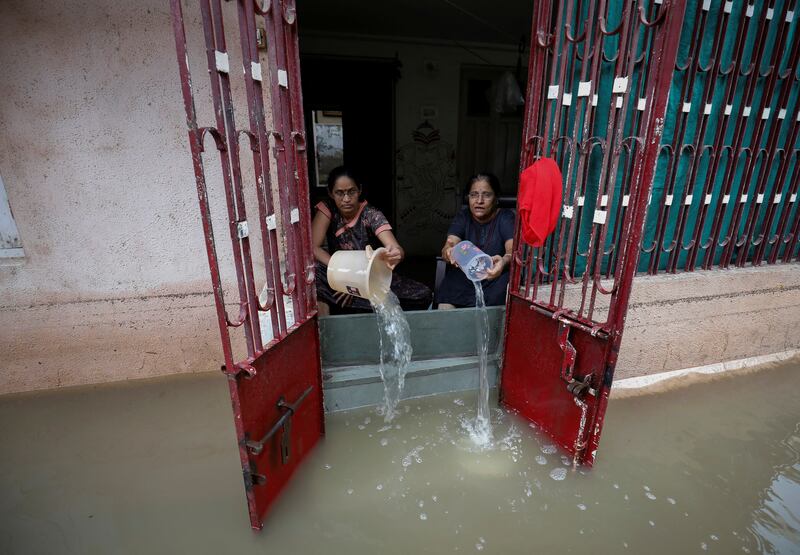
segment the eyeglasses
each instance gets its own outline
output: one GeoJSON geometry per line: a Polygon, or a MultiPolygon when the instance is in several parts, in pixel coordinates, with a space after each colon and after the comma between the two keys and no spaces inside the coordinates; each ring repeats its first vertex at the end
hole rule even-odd
{"type": "Polygon", "coordinates": [[[343,190],[337,190],[332,193],[339,199],[342,199],[346,197],[354,198],[358,196],[359,192],[358,188],[352,188],[347,190],[341,191],[343,190]]]}
{"type": "Polygon", "coordinates": [[[480,199],[489,200],[494,197],[494,192],[470,192],[467,197],[471,200],[476,200],[480,199]]]}

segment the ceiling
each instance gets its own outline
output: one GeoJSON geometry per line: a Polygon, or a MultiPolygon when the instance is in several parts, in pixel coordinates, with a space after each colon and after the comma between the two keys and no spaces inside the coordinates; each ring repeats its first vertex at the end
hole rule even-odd
{"type": "Polygon", "coordinates": [[[532,2],[528,0],[506,0],[501,3],[481,0],[297,0],[298,19],[301,31],[308,30],[350,34],[381,35],[517,45],[521,36],[529,37],[532,13],[532,2]]]}

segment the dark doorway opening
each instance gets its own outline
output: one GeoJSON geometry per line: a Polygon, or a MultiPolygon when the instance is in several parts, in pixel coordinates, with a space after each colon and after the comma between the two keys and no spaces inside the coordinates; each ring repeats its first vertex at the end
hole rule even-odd
{"type": "Polygon", "coordinates": [[[301,66],[307,136],[316,140],[310,141],[308,157],[312,207],[327,194],[325,186],[329,166],[335,155],[318,164],[317,146],[326,147],[325,140],[318,131],[325,132],[325,125],[341,121],[342,161],[359,175],[364,187],[364,198],[384,213],[393,225],[395,224],[394,176],[395,126],[395,83],[399,76],[399,61],[392,59],[370,59],[335,57],[308,56],[302,58],[301,66]]]}

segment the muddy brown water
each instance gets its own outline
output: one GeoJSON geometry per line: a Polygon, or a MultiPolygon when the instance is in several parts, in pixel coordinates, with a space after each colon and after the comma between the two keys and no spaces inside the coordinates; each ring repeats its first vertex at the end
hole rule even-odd
{"type": "Polygon", "coordinates": [[[795,362],[753,374],[733,377],[650,396],[611,400],[595,468],[574,471],[547,438],[516,417],[492,408],[495,446],[483,451],[471,447],[462,423],[475,417],[476,393],[448,395],[402,402],[390,428],[372,408],[327,416],[327,434],[275,507],[261,534],[249,530],[226,386],[219,375],[202,375],[0,398],[0,554],[73,553],[350,553],[800,553],[800,364],[795,362]]]}

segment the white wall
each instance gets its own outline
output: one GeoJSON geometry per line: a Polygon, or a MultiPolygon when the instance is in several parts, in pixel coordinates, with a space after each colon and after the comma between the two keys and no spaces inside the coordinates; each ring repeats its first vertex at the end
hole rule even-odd
{"type": "Polygon", "coordinates": [[[307,54],[399,58],[402,64],[401,75],[396,87],[396,139],[398,171],[397,204],[399,239],[408,253],[432,255],[440,250],[454,207],[461,203],[460,194],[463,184],[455,177],[456,165],[455,150],[458,144],[460,71],[462,67],[472,65],[517,66],[517,47],[480,43],[457,44],[451,41],[438,41],[397,37],[379,37],[344,35],[307,31],[301,34],[301,52],[307,54]],[[430,122],[441,131],[441,143],[411,153],[419,166],[426,164],[432,169],[423,176],[403,164],[402,155],[413,149],[412,133],[423,120],[420,113],[422,106],[436,106],[439,116],[430,122]],[[437,69],[430,71],[425,62],[433,62],[437,69]]]}
{"type": "Polygon", "coordinates": [[[0,165],[27,257],[26,265],[12,270],[0,269],[0,306],[146,294],[205,287],[207,271],[197,213],[192,168],[190,162],[167,2],[156,0],[132,3],[106,1],[56,2],[46,6],[31,0],[10,0],[0,4],[0,53],[3,78],[0,82],[0,165]]]}
{"type": "MultiPolygon", "coordinates": [[[[0,266],[0,393],[216,368],[221,355],[190,155],[168,1],[117,2],[113,0],[58,0],[45,4],[32,0],[3,0],[0,11],[0,168],[26,256],[22,266],[0,266]]],[[[185,14],[200,125],[213,125],[199,13],[187,9],[185,14]]],[[[213,147],[207,167],[224,275],[230,281],[232,269],[220,193],[218,162],[213,147]]],[[[240,67],[238,34],[228,36],[232,68],[240,67]]],[[[225,4],[228,30],[235,31],[235,4],[225,4]]],[[[240,127],[246,126],[244,109],[238,111],[240,127]]]]}

